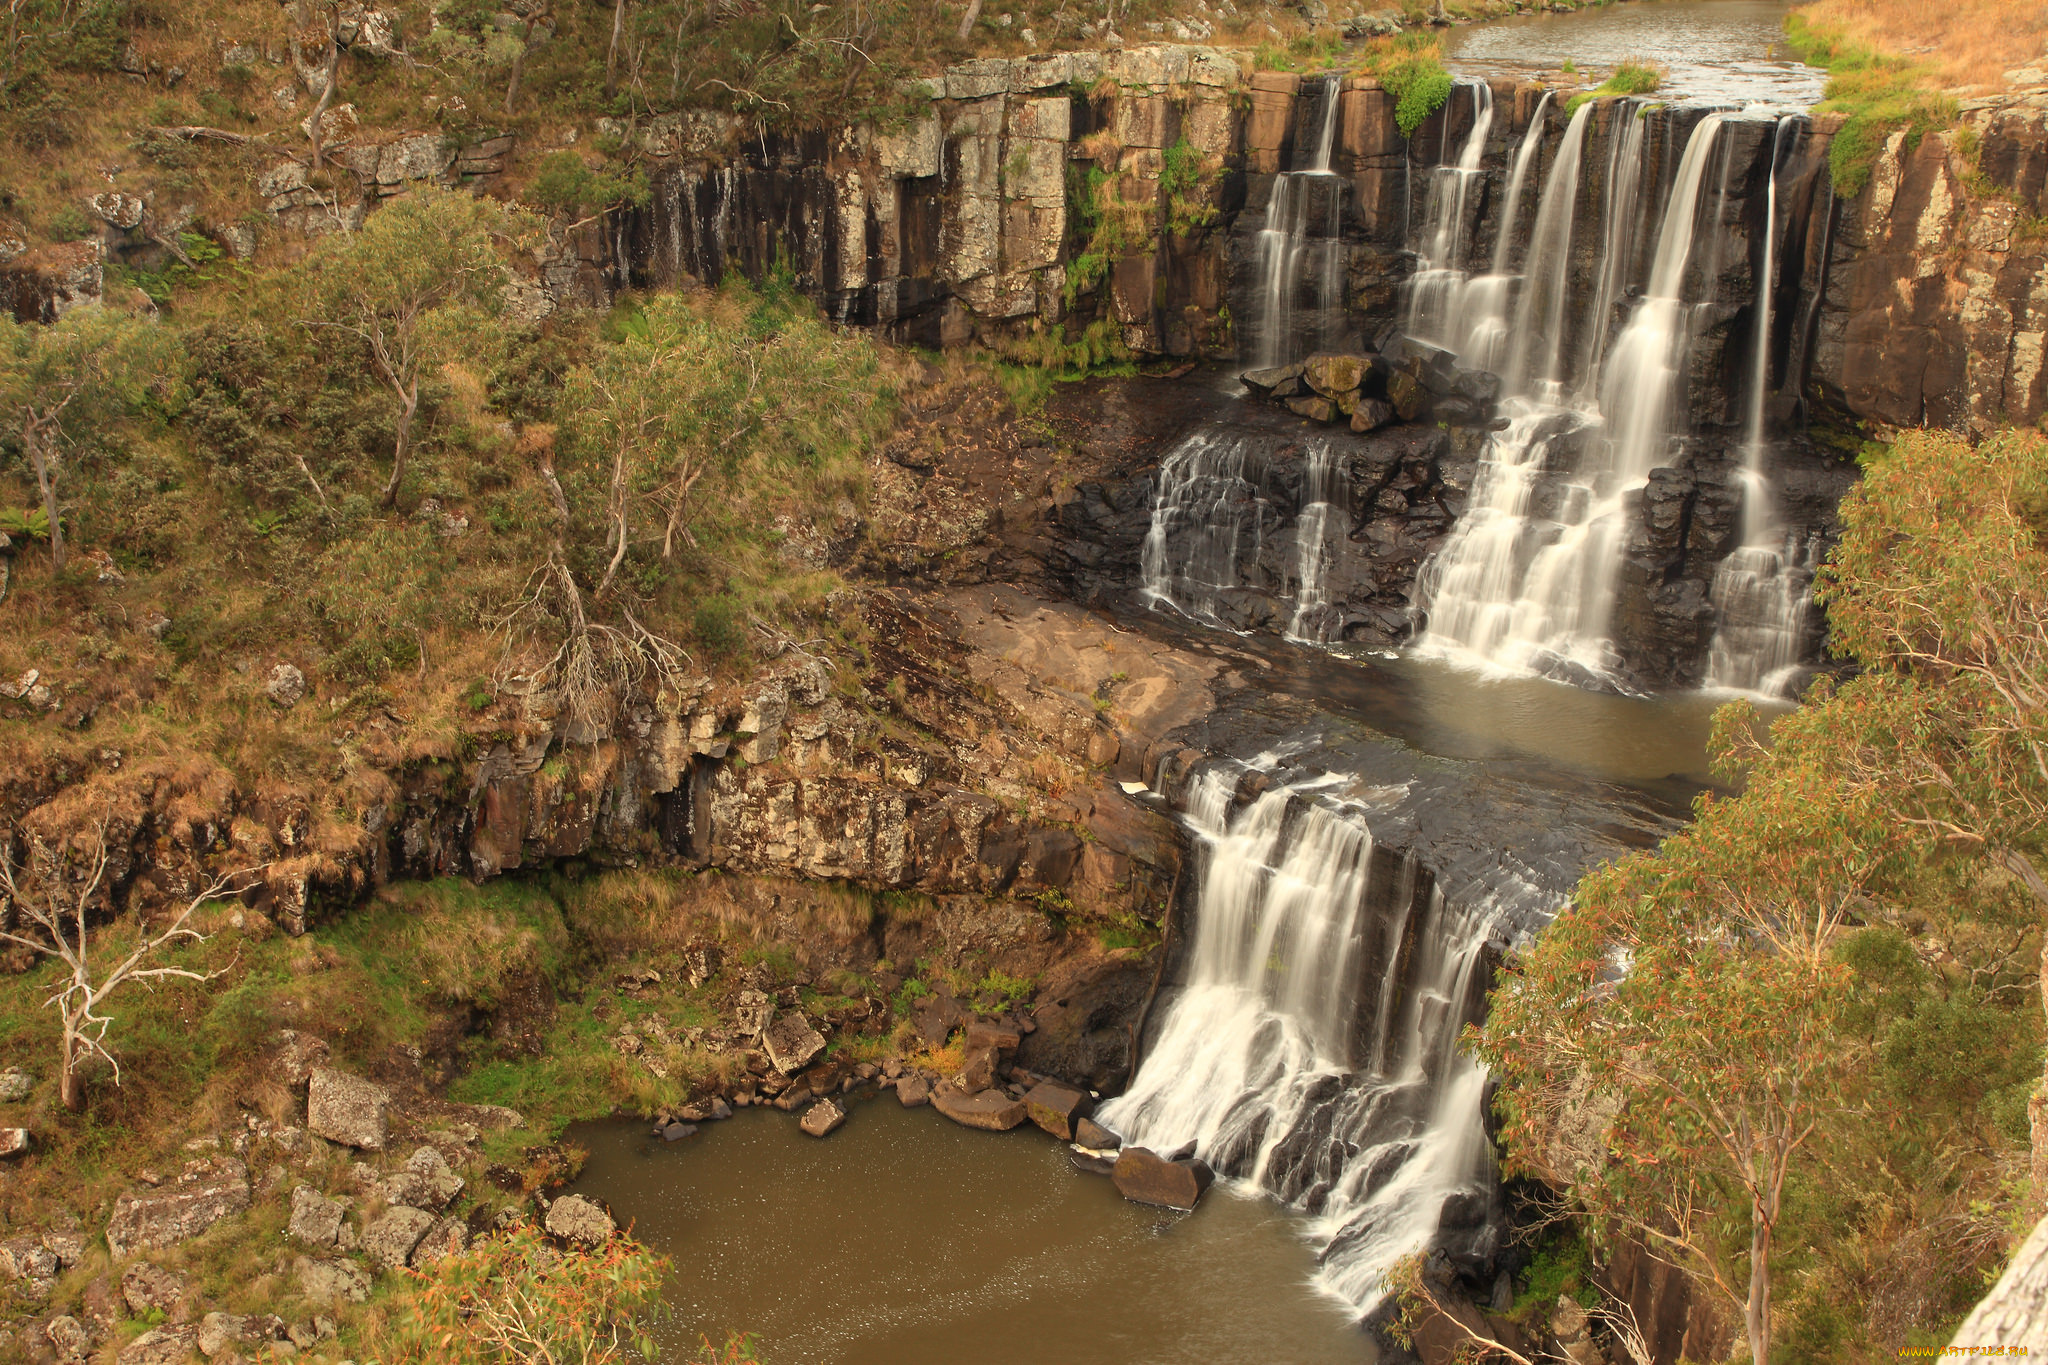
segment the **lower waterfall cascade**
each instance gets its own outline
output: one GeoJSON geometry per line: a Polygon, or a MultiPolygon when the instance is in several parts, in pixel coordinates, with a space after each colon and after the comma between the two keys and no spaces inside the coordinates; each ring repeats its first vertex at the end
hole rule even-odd
{"type": "Polygon", "coordinates": [[[1130,1142],[1168,1151],[1187,1143],[1223,1177],[1240,1180],[1310,1215],[1323,1288],[1365,1316],[1383,1300],[1385,1274],[1399,1259],[1430,1243],[1479,1264],[1498,1251],[1493,1160],[1483,1122],[1484,1069],[1458,1048],[1462,1027],[1478,1018],[1489,979],[1489,958],[1531,921],[1533,888],[1449,898],[1408,858],[1390,876],[1385,852],[1377,860],[1367,807],[1337,791],[1344,779],[1330,774],[1270,788],[1238,809],[1239,768],[1220,765],[1197,774],[1186,798],[1186,820],[1198,843],[1198,893],[1188,944],[1185,988],[1172,1001],[1125,1094],[1105,1105],[1101,1118],[1130,1142]]]}

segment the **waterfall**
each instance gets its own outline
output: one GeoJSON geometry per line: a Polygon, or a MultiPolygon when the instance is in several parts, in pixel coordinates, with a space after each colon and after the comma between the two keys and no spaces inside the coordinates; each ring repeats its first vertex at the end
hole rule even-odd
{"type": "Polygon", "coordinates": [[[1435,1241],[1462,1236],[1475,1248],[1486,1245],[1494,1170],[1483,1123],[1484,1070],[1458,1050],[1458,1033],[1476,1014],[1486,983],[1486,947],[1505,938],[1508,915],[1492,903],[1458,906],[1433,890],[1418,896],[1413,862],[1404,862],[1392,914],[1375,926],[1368,899],[1375,849],[1362,807],[1336,798],[1339,774],[1272,789],[1234,812],[1239,773],[1214,767],[1199,774],[1188,796],[1188,821],[1199,839],[1199,899],[1193,918],[1185,989],[1173,1000],[1128,1092],[1104,1106],[1102,1119],[1131,1143],[1168,1151],[1188,1142],[1223,1176],[1242,1179],[1309,1214],[1321,1261],[1320,1283],[1364,1315],[1384,1298],[1383,1275],[1397,1260],[1435,1241]],[[1375,1021],[1372,1037],[1355,1038],[1365,1017],[1375,1021]]]}
{"type": "Polygon", "coordinates": [[[1511,165],[1503,210],[1497,228],[1489,272],[1465,284],[1463,338],[1458,348],[1462,365],[1496,372],[1504,358],[1502,350],[1507,334],[1507,305],[1514,278],[1508,274],[1508,258],[1519,214],[1527,173],[1541,142],[1552,91],[1543,91],[1511,165]]]}
{"type": "Polygon", "coordinates": [[[1480,164],[1495,112],[1491,85],[1475,80],[1464,87],[1471,91],[1474,119],[1456,162],[1433,168],[1419,266],[1409,282],[1407,334],[1453,351],[1461,349],[1467,327],[1465,316],[1467,273],[1464,268],[1465,242],[1472,188],[1482,175],[1480,164]]]}
{"type": "MultiPolygon", "coordinates": [[[[1493,434],[1482,454],[1467,512],[1417,578],[1415,601],[1427,620],[1417,651],[1468,659],[1521,672],[1612,679],[1620,661],[1607,637],[1632,497],[1669,455],[1674,402],[1689,329],[1684,294],[1706,175],[1726,115],[1708,113],[1692,130],[1664,212],[1645,294],[1619,335],[1599,375],[1581,375],[1580,391],[1598,394],[1597,408],[1567,404],[1559,371],[1572,209],[1587,105],[1580,107],[1544,189],[1517,316],[1505,429],[1493,434]]],[[[1623,239],[1611,230],[1607,249],[1623,239]]]]}
{"type": "MultiPolygon", "coordinates": [[[[1254,369],[1286,364],[1296,348],[1298,294],[1307,292],[1318,343],[1326,339],[1328,311],[1341,308],[1343,300],[1342,212],[1345,181],[1330,168],[1342,78],[1332,74],[1316,83],[1315,128],[1306,165],[1275,176],[1264,224],[1256,236],[1259,289],[1254,369]]],[[[1295,140],[1298,155],[1305,142],[1299,129],[1295,140]]]]}
{"type": "Polygon", "coordinates": [[[1743,486],[1743,543],[1718,566],[1709,594],[1717,615],[1717,630],[1709,652],[1705,686],[1779,695],[1796,679],[1806,628],[1815,553],[1779,526],[1774,492],[1765,473],[1765,409],[1769,379],[1773,295],[1777,265],[1777,174],[1788,128],[1797,136],[1806,120],[1790,115],[1777,121],[1766,193],[1764,246],[1756,286],[1744,443],[1743,486]]]}
{"type": "Polygon", "coordinates": [[[1295,607],[1285,637],[1299,642],[1326,643],[1335,638],[1341,625],[1341,615],[1330,611],[1323,585],[1333,553],[1327,539],[1339,489],[1338,478],[1341,467],[1336,450],[1328,439],[1313,442],[1303,463],[1302,504],[1295,523],[1295,607]]]}
{"type": "Polygon", "coordinates": [[[1643,162],[1643,102],[1625,98],[1616,104],[1610,141],[1607,185],[1603,208],[1603,242],[1594,303],[1587,317],[1585,356],[1579,369],[1584,384],[1597,383],[1610,333],[1609,321],[1625,288],[1634,250],[1638,192],[1643,162]]]}
{"type": "Polygon", "coordinates": [[[1221,609],[1226,593],[1239,586],[1239,565],[1259,560],[1268,520],[1277,517],[1254,483],[1247,478],[1247,463],[1255,455],[1243,434],[1207,428],[1193,433],[1173,449],[1162,462],[1150,527],[1140,549],[1141,593],[1147,604],[1164,604],[1212,624],[1222,624],[1221,609]]]}
{"type": "Polygon", "coordinates": [[[1504,393],[1528,393],[1530,384],[1552,381],[1561,346],[1574,211],[1586,128],[1596,102],[1588,101],[1573,114],[1540,196],[1537,217],[1532,232],[1515,313],[1508,364],[1502,376],[1504,393]]]}

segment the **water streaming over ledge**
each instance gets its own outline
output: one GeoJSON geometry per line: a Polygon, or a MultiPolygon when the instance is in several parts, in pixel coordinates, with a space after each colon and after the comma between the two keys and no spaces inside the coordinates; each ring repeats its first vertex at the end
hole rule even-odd
{"type": "Polygon", "coordinates": [[[1765,466],[1768,449],[1765,418],[1777,249],[1777,182],[1788,135],[1796,142],[1808,127],[1804,116],[1781,117],[1774,132],[1766,195],[1764,248],[1757,283],[1747,394],[1743,470],[1743,543],[1718,566],[1710,592],[1718,624],[1709,652],[1705,681],[1707,688],[1740,690],[1771,696],[1783,695],[1800,674],[1817,548],[1782,526],[1765,466]]]}
{"type": "Polygon", "coordinates": [[[1303,87],[1312,92],[1312,114],[1305,113],[1296,141],[1299,166],[1274,178],[1264,224],[1256,236],[1259,314],[1255,321],[1254,368],[1267,368],[1292,359],[1306,329],[1302,315],[1312,318],[1315,344],[1328,340],[1328,314],[1343,307],[1343,254],[1342,232],[1345,180],[1331,171],[1342,78],[1332,74],[1303,87]]]}
{"type": "Polygon", "coordinates": [[[1483,1008],[1490,945],[1497,951],[1529,908],[1516,894],[1457,904],[1439,892],[1412,860],[1376,853],[1367,807],[1334,791],[1346,780],[1332,775],[1271,789],[1238,807],[1239,768],[1221,765],[1200,773],[1187,797],[1187,820],[1199,843],[1199,903],[1193,915],[1186,986],[1172,1002],[1126,1094],[1105,1106],[1102,1119],[1132,1142],[1167,1151],[1189,1142],[1221,1175],[1246,1181],[1313,1217],[1321,1287],[1365,1315],[1384,1298],[1383,1276],[1396,1261],[1429,1243],[1481,1263],[1498,1251],[1493,1160],[1483,1123],[1484,1070],[1457,1047],[1460,1030],[1483,1008]]]}
{"type": "MultiPolygon", "coordinates": [[[[1727,175],[1718,135],[1728,116],[1710,112],[1693,127],[1665,207],[1644,295],[1610,348],[1589,347],[1590,366],[1571,385],[1563,366],[1572,212],[1584,139],[1587,104],[1575,114],[1543,192],[1518,306],[1502,411],[1509,424],[1486,442],[1467,512],[1416,579],[1416,607],[1426,625],[1415,646],[1420,653],[1569,678],[1614,678],[1621,662],[1609,634],[1632,497],[1668,458],[1680,427],[1677,399],[1691,317],[1685,292],[1701,219],[1708,218],[1709,248],[1718,251],[1719,214],[1701,212],[1711,174],[1727,175]]],[[[1610,223],[1602,265],[1603,295],[1628,239],[1610,223]]],[[[1624,107],[1616,155],[1639,135],[1624,107]]],[[[1610,182],[1609,213],[1615,215],[1621,186],[1610,182]]]]}

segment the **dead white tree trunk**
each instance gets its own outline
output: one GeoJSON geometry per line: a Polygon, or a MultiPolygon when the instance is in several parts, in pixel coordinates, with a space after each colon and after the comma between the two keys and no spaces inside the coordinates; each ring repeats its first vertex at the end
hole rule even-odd
{"type": "Polygon", "coordinates": [[[83,1067],[95,1056],[111,1065],[117,1086],[120,1082],[120,1065],[105,1040],[114,1017],[102,1012],[110,996],[128,983],[170,978],[207,982],[226,969],[205,973],[179,967],[147,964],[165,949],[179,942],[203,943],[209,937],[188,925],[201,906],[221,897],[241,874],[223,876],[191,899],[166,928],[153,934],[143,926],[136,945],[126,956],[96,970],[87,929],[87,914],[104,880],[108,863],[104,821],[95,827],[93,858],[87,877],[71,891],[66,889],[57,858],[45,852],[41,871],[36,870],[37,842],[29,838],[29,889],[23,890],[7,851],[0,849],[0,894],[13,909],[10,929],[0,929],[0,940],[58,959],[66,970],[59,987],[45,1003],[59,1011],[63,1023],[60,1050],[60,1098],[67,1109],[75,1113],[84,1109],[83,1067]]]}

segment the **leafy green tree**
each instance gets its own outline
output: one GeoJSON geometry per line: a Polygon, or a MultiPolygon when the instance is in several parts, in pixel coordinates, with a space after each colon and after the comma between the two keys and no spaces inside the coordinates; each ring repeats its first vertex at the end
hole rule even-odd
{"type": "Polygon", "coordinates": [[[0,412],[35,480],[47,528],[53,568],[61,573],[68,557],[62,517],[65,474],[77,451],[143,402],[149,388],[175,374],[176,339],[167,327],[98,306],[74,308],[52,325],[22,324],[0,314],[0,412]]]}
{"type": "MultiPolygon", "coordinates": [[[[2039,929],[2048,898],[2041,871],[2048,792],[2048,438],[2016,431],[1975,446],[1935,433],[1911,433],[1872,465],[1843,507],[1845,534],[1822,579],[1836,641],[1864,670],[1839,688],[1821,684],[1763,740],[1746,706],[1717,717],[1716,751],[1729,774],[1748,769],[1740,797],[1702,801],[1696,825],[1658,850],[1588,876],[1568,909],[1504,978],[1479,1049],[1503,1077],[1504,1137],[1512,1163],[1544,1175],[1599,1221],[1626,1229],[1741,1307],[1752,1360],[1769,1360],[1773,1336],[1773,1261],[1789,1221],[1788,1192],[1805,1181],[1827,1203],[1814,1143],[1869,1128],[1869,1080],[1930,1071],[1924,1053],[1956,1035],[1943,1021],[1983,1018],[1983,993],[1944,987],[1947,976],[1996,975],[2013,942],[1959,962],[1951,943],[2039,929]],[[1560,1156],[1558,1118],[1590,1104],[1612,1114],[1597,1151],[1560,1156]],[[1932,934],[1930,912],[1970,923],[1932,934]]],[[[1900,1131],[1877,1159],[1894,1170],[1915,1145],[1956,1148],[1965,1109],[1984,1088],[1959,1087],[1949,1134],[1900,1131]]],[[[2035,1202],[2048,1190],[2048,1127],[2038,1091],[2033,1106],[2035,1202]]]]}
{"type": "Polygon", "coordinates": [[[525,235],[529,225],[519,215],[490,200],[460,192],[421,187],[411,191],[370,216],[360,231],[330,240],[313,264],[303,326],[348,334],[361,342],[378,381],[390,390],[397,408],[392,469],[381,498],[385,506],[394,505],[406,474],[424,371],[444,361],[476,354],[480,337],[498,323],[501,292],[511,277],[504,254],[525,235]]]}

